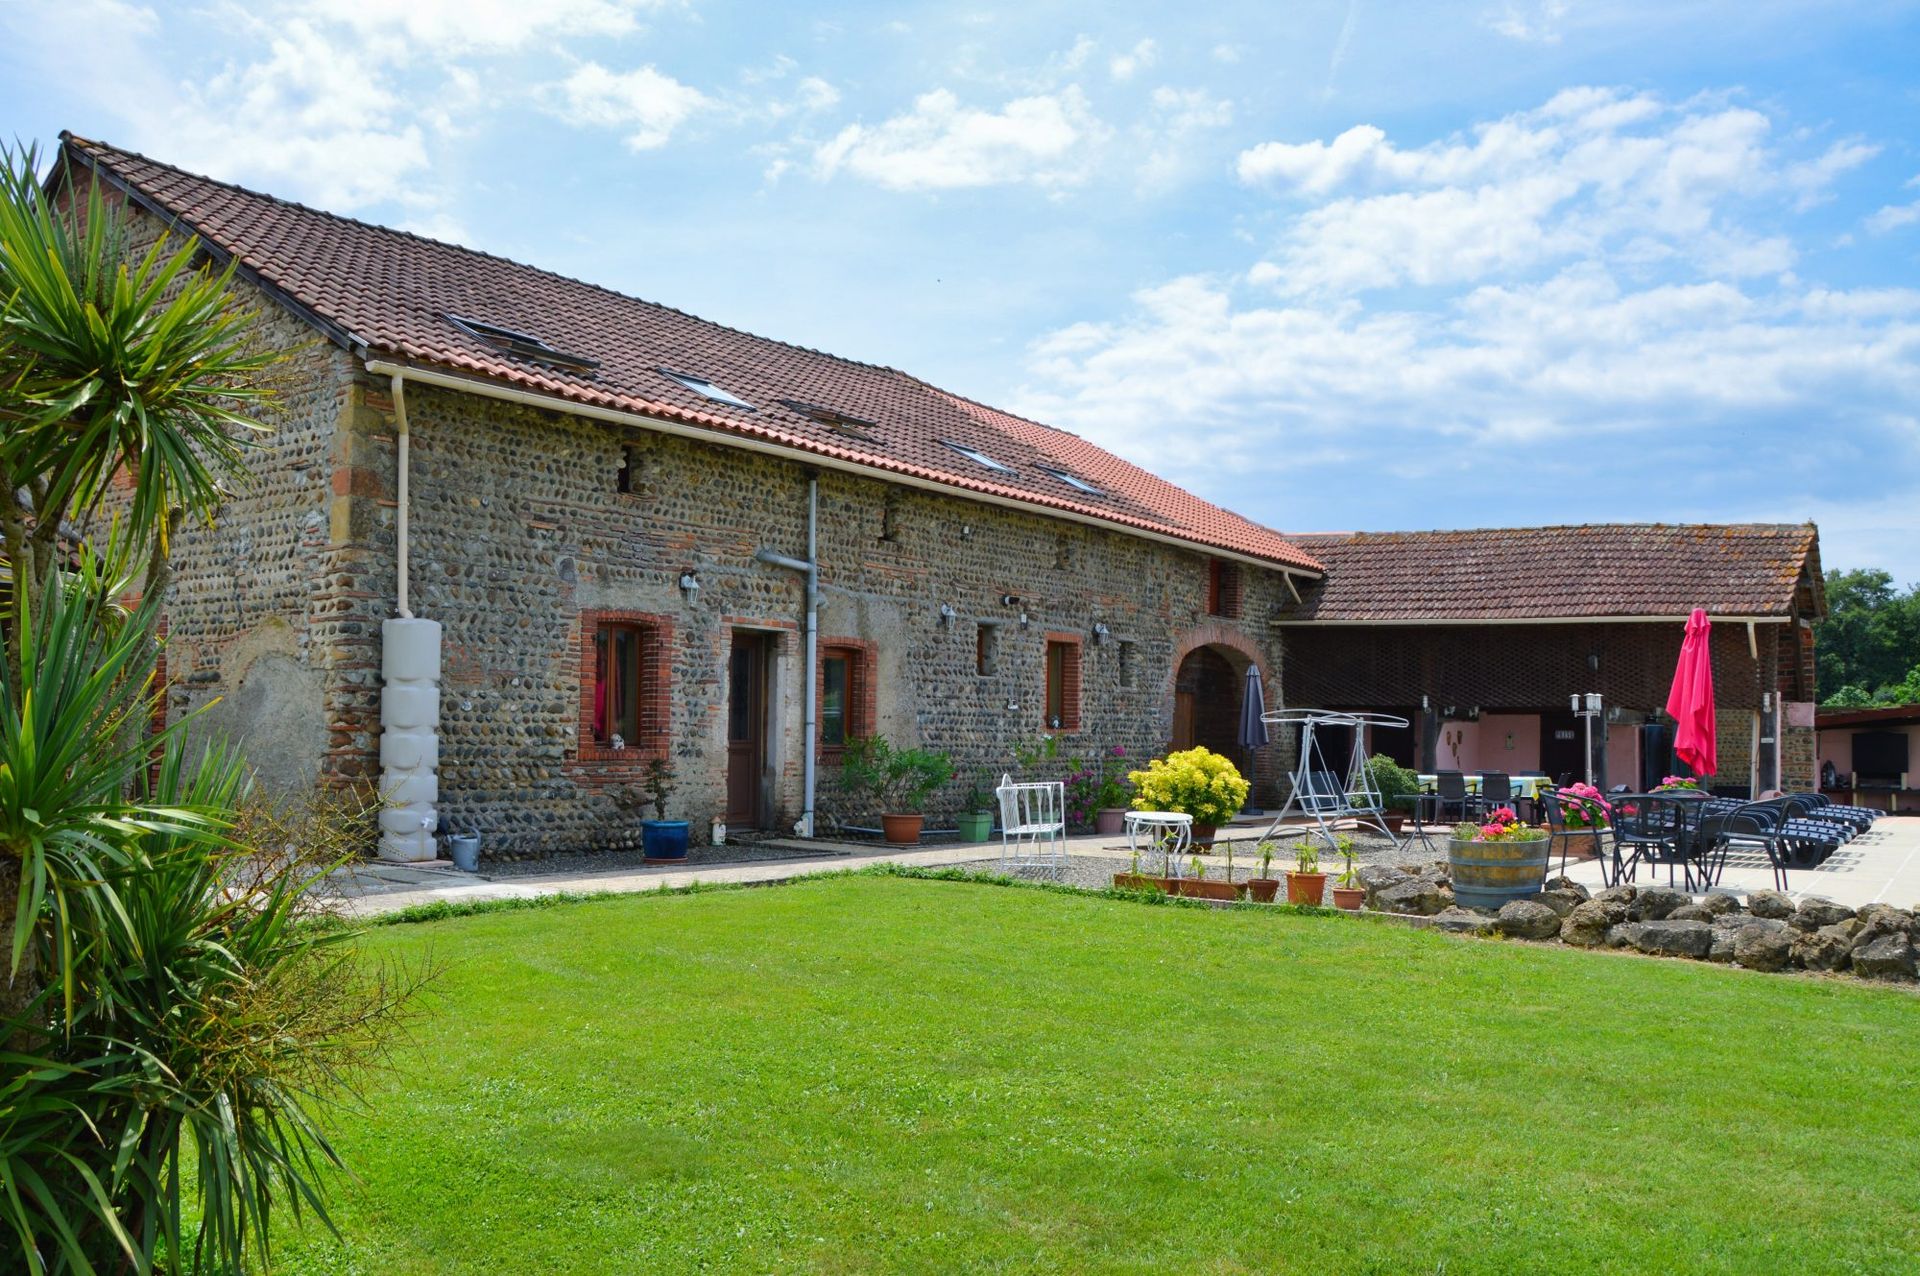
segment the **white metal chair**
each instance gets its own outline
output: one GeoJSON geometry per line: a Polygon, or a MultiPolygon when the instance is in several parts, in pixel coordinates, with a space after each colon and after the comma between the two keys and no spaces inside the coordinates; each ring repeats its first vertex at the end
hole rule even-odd
{"type": "Polygon", "coordinates": [[[1016,783],[1006,774],[995,791],[999,801],[1003,840],[1002,867],[1009,872],[1033,871],[1062,875],[1066,864],[1064,786],[1063,782],[1016,783]]]}

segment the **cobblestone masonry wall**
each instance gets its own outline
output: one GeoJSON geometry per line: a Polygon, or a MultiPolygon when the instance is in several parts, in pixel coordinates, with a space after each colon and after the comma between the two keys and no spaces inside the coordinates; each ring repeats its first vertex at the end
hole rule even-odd
{"type": "MultiPolygon", "coordinates": [[[[726,654],[736,627],[778,632],[771,687],[773,827],[788,828],[801,809],[803,586],[798,574],[752,561],[761,546],[803,557],[807,487],[801,466],[717,445],[642,433],[462,394],[411,386],[413,608],[445,626],[441,784],[443,819],[485,833],[488,848],[515,854],[628,842],[633,822],[616,797],[634,769],[579,758],[579,614],[585,609],[657,614],[673,622],[671,750],[680,785],[669,810],[702,831],[725,804],[726,654]],[[631,463],[631,494],[616,490],[623,459],[631,463]],[[690,598],[677,585],[685,570],[701,581],[690,598]]],[[[1286,587],[1277,574],[1248,569],[1242,621],[1205,617],[1207,558],[1169,546],[826,470],[820,478],[821,633],[874,642],[876,729],[896,741],[915,741],[953,753],[961,777],[929,806],[936,819],[952,813],[973,779],[998,779],[1018,742],[1042,731],[1044,633],[1084,634],[1083,730],[1063,740],[1063,752],[1083,755],[1118,744],[1138,759],[1164,748],[1170,728],[1174,667],[1190,647],[1218,640],[1261,660],[1269,688],[1279,687],[1279,642],[1261,630],[1286,587]],[[976,627],[1000,621],[994,673],[976,672],[976,627]],[[1089,637],[1096,621],[1113,634],[1103,645],[1089,637]]],[[[349,531],[338,622],[373,637],[392,597],[392,447],[385,380],[365,378],[349,397],[348,510],[333,521],[349,531]]],[[[328,693],[341,724],[336,770],[373,766],[378,701],[362,694],[360,661],[341,660],[328,693]]],[[[867,824],[874,813],[842,809],[830,765],[821,767],[822,815],[867,824]]]]}
{"type": "MultiPolygon", "coordinates": [[[[353,372],[353,360],[250,285],[235,282],[235,301],[257,313],[258,340],[286,354],[268,375],[279,395],[260,415],[269,429],[248,456],[250,475],[235,482],[212,527],[189,522],[173,545],[175,579],[167,604],[166,670],[170,718],[198,710],[195,735],[226,734],[245,748],[263,789],[273,794],[307,792],[321,776],[330,746],[327,686],[338,674],[328,509],[336,473],[335,443],[353,372]]],[[[164,230],[156,217],[135,211],[130,227],[135,252],[149,247],[164,230]]]]}

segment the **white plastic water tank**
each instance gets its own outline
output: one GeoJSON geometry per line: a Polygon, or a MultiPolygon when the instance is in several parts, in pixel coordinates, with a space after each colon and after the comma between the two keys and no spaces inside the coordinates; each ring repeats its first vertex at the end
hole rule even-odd
{"type": "Polygon", "coordinates": [[[383,767],[380,857],[394,862],[436,859],[439,685],[441,673],[441,625],[436,621],[418,618],[396,618],[383,621],[381,762],[383,767]]]}

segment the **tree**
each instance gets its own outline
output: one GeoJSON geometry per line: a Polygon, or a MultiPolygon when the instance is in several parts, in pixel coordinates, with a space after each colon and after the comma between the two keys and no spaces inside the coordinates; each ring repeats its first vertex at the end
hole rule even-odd
{"type": "Polygon", "coordinates": [[[1920,585],[1897,591],[1890,573],[1875,569],[1827,572],[1826,584],[1829,612],[1817,631],[1817,674],[1819,687],[1829,689],[1822,703],[1832,707],[1863,707],[1874,703],[1903,703],[1887,697],[1908,680],[1909,673],[1920,658],[1920,585]]]}
{"type": "Polygon", "coordinates": [[[55,574],[63,542],[84,538],[111,501],[116,473],[128,480],[120,531],[146,566],[139,593],[148,599],[166,593],[170,539],[182,517],[209,519],[224,495],[223,482],[242,475],[245,448],[263,426],[246,411],[271,398],[263,375],[276,357],[250,340],[249,316],[228,291],[233,268],[217,273],[201,268],[198,242],[161,235],[142,253],[135,252],[125,211],[105,199],[97,183],[60,170],[48,186],[39,181],[37,152],[0,146],[0,449],[9,491],[25,497],[0,500],[0,521],[17,613],[42,602],[55,574]]]}

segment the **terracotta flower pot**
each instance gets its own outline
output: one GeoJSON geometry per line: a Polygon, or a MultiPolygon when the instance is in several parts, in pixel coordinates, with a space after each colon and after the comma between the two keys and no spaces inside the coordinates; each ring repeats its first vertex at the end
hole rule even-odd
{"type": "Polygon", "coordinates": [[[1196,823],[1191,828],[1192,845],[1197,849],[1211,850],[1218,830],[1216,826],[1196,823]]]}
{"type": "Polygon", "coordinates": [[[913,845],[919,843],[924,822],[924,815],[883,814],[882,818],[883,836],[886,842],[896,845],[913,845]]]}
{"type": "Polygon", "coordinates": [[[1382,814],[1382,823],[1389,833],[1397,835],[1402,832],[1407,817],[1404,813],[1391,812],[1382,814]]]}
{"type": "Polygon", "coordinates": [[[1177,881],[1178,894],[1191,898],[1231,901],[1237,898],[1240,888],[1229,882],[1200,879],[1186,878],[1177,881]]]}
{"type": "Polygon", "coordinates": [[[1340,909],[1351,911],[1357,911],[1363,906],[1365,898],[1365,889],[1357,887],[1337,887],[1333,887],[1334,906],[1340,909]]]}
{"type": "Polygon", "coordinates": [[[1124,830],[1124,818],[1127,808],[1108,808],[1095,811],[1094,827],[1096,835],[1113,836],[1121,834],[1124,830]]]}
{"type": "Polygon", "coordinates": [[[1127,873],[1114,873],[1112,879],[1113,885],[1116,889],[1129,890],[1158,890],[1169,894],[1174,893],[1174,883],[1172,879],[1127,873]]]}
{"type": "Polygon", "coordinates": [[[1286,874],[1288,902],[1294,904],[1319,905],[1323,903],[1327,873],[1303,873],[1290,871],[1286,874]]]}
{"type": "Polygon", "coordinates": [[[1249,879],[1246,884],[1250,897],[1257,903],[1274,903],[1280,884],[1279,879],[1261,878],[1249,879]]]}

